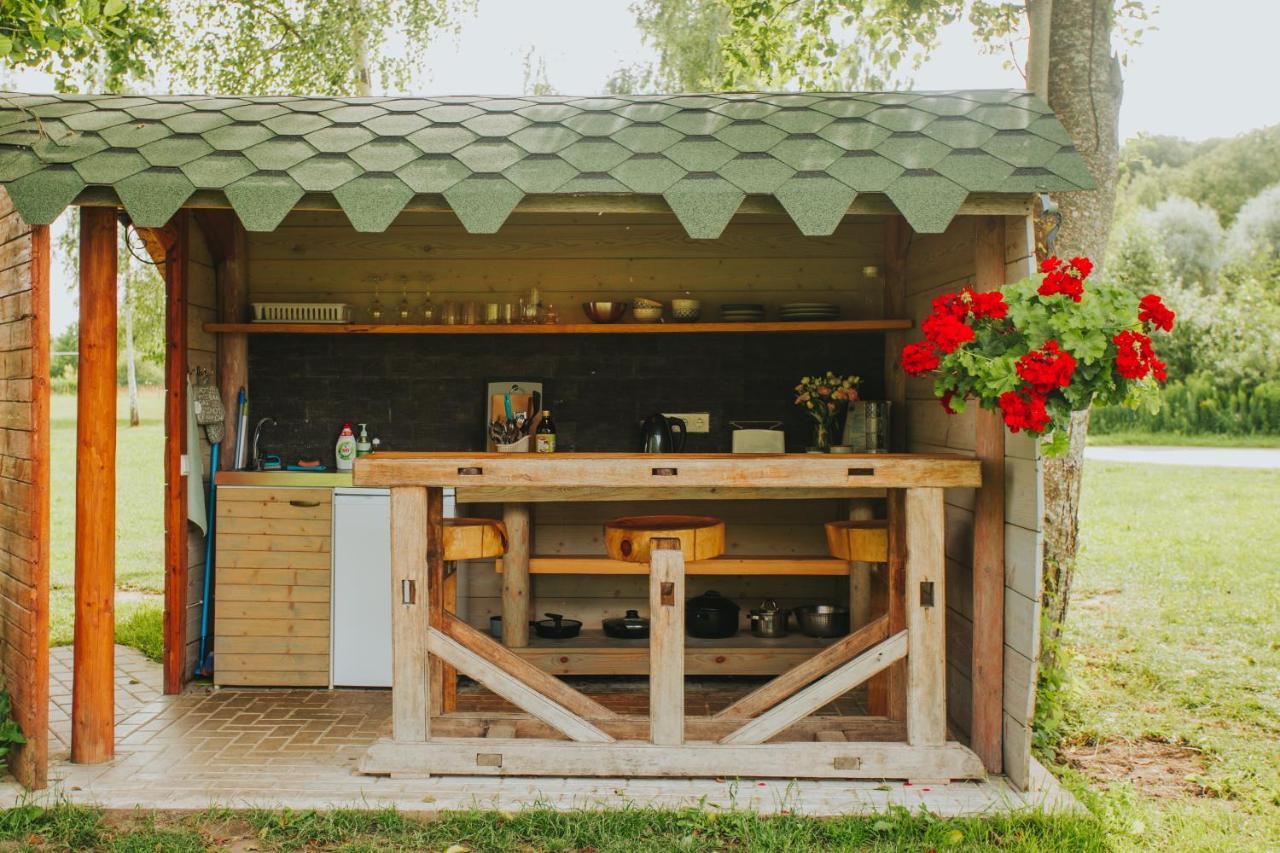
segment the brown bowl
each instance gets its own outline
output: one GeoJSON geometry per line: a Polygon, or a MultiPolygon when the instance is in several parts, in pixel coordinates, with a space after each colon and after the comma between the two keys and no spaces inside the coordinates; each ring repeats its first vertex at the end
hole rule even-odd
{"type": "Polygon", "coordinates": [[[602,301],[604,302],[586,302],[582,303],[583,310],[587,317],[596,323],[613,323],[622,318],[628,306],[626,302],[602,301]]]}

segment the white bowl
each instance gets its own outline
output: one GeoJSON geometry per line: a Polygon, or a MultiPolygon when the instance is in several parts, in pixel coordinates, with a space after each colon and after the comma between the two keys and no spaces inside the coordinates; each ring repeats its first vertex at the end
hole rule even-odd
{"type": "Polygon", "coordinates": [[[660,305],[656,307],[644,306],[637,306],[633,308],[632,313],[634,319],[640,322],[655,322],[660,321],[663,317],[663,307],[660,305]]]}

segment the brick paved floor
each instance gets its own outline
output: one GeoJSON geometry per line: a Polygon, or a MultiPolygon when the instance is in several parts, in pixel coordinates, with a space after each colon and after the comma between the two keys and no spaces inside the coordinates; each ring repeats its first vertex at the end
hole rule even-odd
{"type": "MultiPolygon", "coordinates": [[[[390,694],[381,690],[214,689],[200,685],[179,696],[160,696],[159,666],[117,647],[117,758],[105,765],[75,765],[66,760],[66,721],[53,720],[55,757],[50,768],[51,788],[39,796],[50,802],[69,800],[114,808],[203,809],[211,806],[280,808],[393,807],[404,811],[427,812],[478,807],[512,809],[536,805],[558,808],[616,807],[628,804],[671,807],[704,804],[714,807],[829,814],[879,811],[896,804],[941,815],[971,814],[1033,806],[1071,809],[1075,802],[1042,770],[1036,790],[1028,794],[1013,791],[1003,779],[917,787],[898,783],[835,781],[535,778],[436,777],[418,780],[371,777],[355,772],[357,761],[371,742],[390,733],[390,694]]],[[[51,712],[69,713],[69,655],[56,651],[51,712]]],[[[592,694],[619,711],[642,710],[645,693],[638,690],[595,690],[592,694]]],[[[701,714],[723,705],[730,694],[717,687],[689,690],[689,711],[701,714]]],[[[490,694],[462,691],[459,703],[461,709],[499,710],[502,702],[490,694]]],[[[18,802],[25,794],[12,783],[0,787],[0,805],[18,802]]]]}

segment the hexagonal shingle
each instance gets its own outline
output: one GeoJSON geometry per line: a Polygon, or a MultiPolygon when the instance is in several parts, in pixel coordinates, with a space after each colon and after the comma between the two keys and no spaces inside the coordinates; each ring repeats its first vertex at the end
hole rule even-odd
{"type": "Polygon", "coordinates": [[[414,146],[402,140],[390,139],[377,139],[348,152],[347,156],[367,170],[373,172],[393,172],[421,155],[420,151],[414,146]]]}
{"type": "Polygon", "coordinates": [[[319,154],[294,165],[286,171],[306,192],[331,192],[351,180],[363,174],[364,170],[344,154],[319,154]]]}
{"type": "Polygon", "coordinates": [[[637,154],[610,170],[610,174],[637,193],[648,194],[660,194],[686,175],[686,170],[660,154],[637,154]]]}
{"type": "Polygon", "coordinates": [[[474,172],[500,172],[526,156],[526,152],[514,143],[500,138],[479,139],[453,152],[453,156],[474,172]]]}
{"type": "Polygon", "coordinates": [[[790,134],[814,134],[834,121],[834,117],[827,114],[806,108],[807,109],[781,109],[765,117],[763,121],[790,134]]]}
{"type": "Polygon", "coordinates": [[[272,138],[273,134],[268,129],[256,124],[229,124],[205,132],[201,134],[206,141],[216,149],[228,151],[242,151],[252,146],[272,138]]]}
{"type": "Polygon", "coordinates": [[[691,238],[712,239],[719,237],[736,212],[745,196],[744,192],[732,183],[718,176],[689,175],[678,181],[663,192],[663,196],[691,238]]]}
{"type": "Polygon", "coordinates": [[[768,153],[799,171],[820,171],[841,157],[844,152],[838,147],[815,135],[789,137],[770,149],[768,153]]]}
{"type": "Polygon", "coordinates": [[[463,126],[482,137],[507,137],[532,124],[530,120],[514,113],[490,113],[462,121],[463,126]]]}
{"type": "Polygon", "coordinates": [[[365,122],[363,126],[370,131],[380,136],[393,137],[404,137],[430,125],[429,121],[418,115],[412,114],[395,113],[378,117],[365,122]]]}
{"type": "Polygon", "coordinates": [[[113,184],[148,168],[149,164],[142,156],[133,151],[124,151],[106,150],[78,161],[72,166],[87,184],[113,184]]]}
{"type": "Polygon", "coordinates": [[[289,137],[278,137],[261,143],[244,150],[244,155],[259,169],[265,171],[284,171],[316,154],[316,150],[301,139],[289,137]]]}
{"type": "Polygon", "coordinates": [[[368,142],[374,138],[374,134],[365,128],[359,126],[344,125],[329,127],[309,133],[301,137],[318,151],[325,153],[344,153],[368,142]]]}
{"type": "Polygon", "coordinates": [[[915,231],[919,233],[940,233],[944,231],[967,197],[969,192],[951,180],[932,172],[913,173],[908,171],[897,179],[884,190],[890,199],[915,231]]]}
{"type": "Polygon", "coordinates": [[[156,141],[140,147],[138,151],[153,167],[177,167],[210,153],[214,150],[202,137],[194,135],[176,135],[169,138],[156,141]]]}
{"type": "Polygon", "coordinates": [[[661,121],[678,112],[679,108],[666,103],[656,102],[642,103],[632,103],[614,110],[615,114],[636,122],[652,123],[661,121]]]}
{"type": "Polygon", "coordinates": [[[225,194],[246,230],[257,232],[273,231],[304,195],[302,188],[290,176],[278,174],[252,174],[225,187],[225,194]]]}
{"type": "Polygon", "coordinates": [[[866,119],[896,132],[907,132],[920,131],[937,117],[931,113],[905,106],[890,105],[881,107],[865,115],[866,119]]]}
{"type": "Polygon", "coordinates": [[[263,126],[275,133],[284,136],[302,136],[330,126],[330,120],[318,114],[289,112],[269,119],[263,122],[263,126]]]}
{"type": "Polygon", "coordinates": [[[469,233],[495,233],[525,195],[516,185],[500,175],[476,175],[459,182],[445,191],[444,197],[469,233]]]}
{"type": "Polygon", "coordinates": [[[76,134],[69,139],[57,142],[45,139],[37,142],[31,147],[44,163],[72,163],[103,150],[108,147],[106,142],[96,135],[76,134]]]}
{"type": "Polygon", "coordinates": [[[198,188],[219,189],[256,172],[256,167],[241,154],[229,152],[216,152],[183,165],[179,168],[198,188]]]}
{"type": "Polygon", "coordinates": [[[550,193],[557,190],[579,172],[560,157],[550,154],[532,154],[504,170],[502,174],[525,193],[550,193]]]}
{"type": "Polygon", "coordinates": [[[869,152],[849,152],[827,167],[825,171],[859,192],[882,192],[905,171],[901,166],[877,154],[869,152]]]}
{"type": "Polygon", "coordinates": [[[755,100],[731,100],[711,108],[715,112],[727,116],[737,121],[754,121],[759,120],[781,109],[774,105],[755,100]]]}
{"type": "Polygon", "coordinates": [[[97,110],[86,113],[81,113],[65,117],[63,121],[70,128],[77,131],[97,131],[130,121],[131,117],[123,111],[97,110]]]}
{"type": "Polygon", "coordinates": [[[162,120],[164,124],[176,133],[200,134],[232,123],[231,119],[219,112],[206,112],[196,111],[170,117],[162,120]]]}
{"type": "Polygon", "coordinates": [[[352,124],[365,122],[386,114],[386,110],[378,106],[367,105],[348,105],[324,111],[320,114],[326,118],[336,123],[352,124]]]}
{"type": "Polygon", "coordinates": [[[159,122],[140,122],[135,120],[129,123],[116,125],[100,131],[100,135],[114,148],[136,148],[156,140],[165,138],[173,133],[168,127],[159,122]]]}
{"type": "Polygon", "coordinates": [[[560,122],[581,112],[578,108],[558,103],[536,104],[516,110],[518,114],[534,122],[560,122]]]}
{"type": "Polygon", "coordinates": [[[995,135],[996,130],[987,125],[964,118],[941,117],[920,131],[925,137],[936,140],[954,149],[978,148],[995,135]]]}
{"type": "Polygon", "coordinates": [[[151,170],[134,175],[116,184],[115,190],[135,226],[142,227],[164,227],[195,190],[194,185],[177,169],[164,168],[151,170]]]}
{"type": "Polygon", "coordinates": [[[470,170],[452,156],[436,154],[429,154],[421,156],[396,171],[396,175],[409,187],[417,193],[441,193],[471,174],[470,170]]]}
{"type": "Polygon", "coordinates": [[[713,137],[704,137],[688,137],[664,150],[663,155],[690,172],[707,172],[714,171],[735,157],[739,152],[713,137]]]}
{"type": "Polygon", "coordinates": [[[676,113],[662,120],[663,124],[687,135],[712,135],[733,121],[727,116],[705,110],[690,110],[676,113]]]}
{"type": "Polygon", "coordinates": [[[85,187],[86,183],[78,173],[65,166],[53,166],[37,172],[33,172],[7,184],[6,188],[11,201],[25,222],[34,225],[51,224],[85,187]]]}
{"type": "Polygon", "coordinates": [[[600,137],[609,136],[621,130],[631,124],[630,119],[611,113],[585,112],[567,119],[562,122],[565,126],[586,137],[600,137]]]}
{"type": "Polygon", "coordinates": [[[838,118],[848,118],[863,117],[880,106],[876,103],[857,97],[834,97],[813,106],[813,109],[838,118]]]}
{"type": "Polygon", "coordinates": [[[234,120],[244,122],[263,122],[269,119],[284,115],[290,111],[277,104],[265,104],[257,103],[228,109],[223,112],[234,120]]]}
{"type": "Polygon", "coordinates": [[[516,132],[510,137],[512,141],[528,152],[538,154],[552,154],[581,138],[578,133],[558,123],[536,123],[516,132]]]}
{"type": "Polygon", "coordinates": [[[1012,106],[987,104],[978,107],[967,114],[969,118],[981,122],[999,130],[1024,130],[1034,121],[1039,118],[1038,114],[1012,106]]]}
{"type": "Polygon", "coordinates": [[[874,148],[877,153],[908,169],[919,169],[930,168],[950,152],[951,148],[937,141],[914,134],[894,134],[874,148]]]}
{"type": "Polygon", "coordinates": [[[781,129],[761,121],[753,120],[735,121],[735,122],[717,131],[713,136],[740,152],[765,152],[786,138],[788,134],[781,129]]]}
{"type": "Polygon", "coordinates": [[[467,104],[443,104],[420,111],[420,115],[434,123],[458,123],[470,118],[481,115],[483,111],[467,104]]]}
{"type": "Polygon", "coordinates": [[[770,194],[796,173],[795,169],[766,153],[753,152],[742,154],[719,169],[719,174],[748,194],[770,194]]]}
{"type": "Polygon", "coordinates": [[[1014,167],[1003,161],[983,152],[969,149],[951,152],[931,167],[935,171],[971,191],[989,190],[990,186],[997,186],[1006,178],[1014,172],[1014,167]]]}
{"type": "Polygon", "coordinates": [[[685,138],[684,135],[673,129],[659,123],[635,123],[613,134],[612,139],[635,153],[658,153],[685,138]]]}
{"type": "Polygon", "coordinates": [[[1017,167],[1044,166],[1062,147],[1057,143],[1032,134],[1016,131],[1003,131],[998,133],[980,147],[985,151],[1017,167]]]}
{"type": "Polygon", "coordinates": [[[347,182],[334,191],[334,196],[355,229],[361,232],[384,232],[413,197],[415,193],[398,178],[387,175],[366,175],[347,182]]]}
{"type": "Polygon", "coordinates": [[[818,131],[817,135],[847,151],[873,149],[892,135],[892,131],[873,123],[861,119],[849,118],[834,121],[818,131]]]}
{"type": "Polygon", "coordinates": [[[586,172],[606,172],[632,156],[632,152],[612,140],[593,138],[584,138],[560,151],[559,156],[580,170],[586,172]]]}
{"type": "Polygon", "coordinates": [[[836,179],[822,173],[800,173],[772,192],[805,236],[826,236],[833,233],[847,213],[856,195],[854,190],[836,179]]]}
{"type": "Polygon", "coordinates": [[[425,153],[432,154],[442,154],[452,152],[477,139],[476,135],[460,125],[438,125],[425,128],[409,135],[406,140],[425,153]]]}

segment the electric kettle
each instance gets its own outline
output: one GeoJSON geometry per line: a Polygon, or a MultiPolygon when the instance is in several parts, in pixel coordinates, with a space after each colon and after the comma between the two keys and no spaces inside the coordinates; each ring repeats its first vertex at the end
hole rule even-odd
{"type": "Polygon", "coordinates": [[[671,453],[683,451],[687,434],[686,423],[681,418],[668,417],[660,413],[654,413],[641,421],[641,451],[647,453],[671,453]]]}

